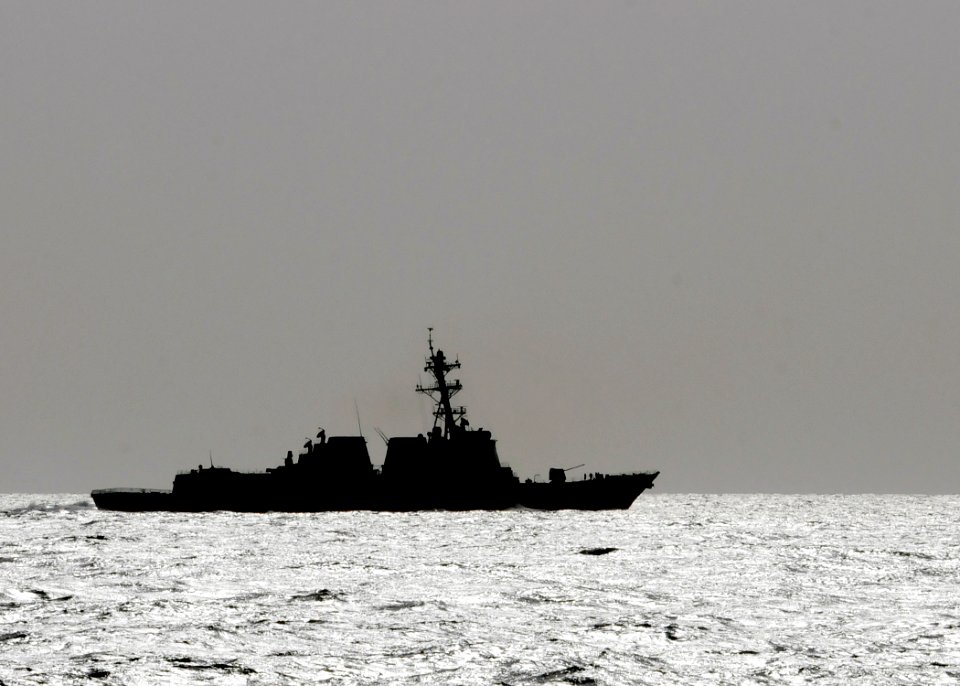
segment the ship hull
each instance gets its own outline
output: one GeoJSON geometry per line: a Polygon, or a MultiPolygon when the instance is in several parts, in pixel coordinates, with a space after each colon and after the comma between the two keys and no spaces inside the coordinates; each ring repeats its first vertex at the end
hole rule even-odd
{"type": "MultiPolygon", "coordinates": [[[[610,475],[602,478],[556,483],[529,482],[513,484],[498,492],[449,488],[425,490],[390,489],[383,484],[367,484],[362,488],[331,491],[292,491],[287,487],[279,489],[263,484],[243,489],[222,491],[217,494],[208,491],[191,493],[144,489],[99,489],[90,494],[99,509],[128,512],[200,512],[223,511],[246,512],[295,512],[374,511],[379,512],[501,510],[519,507],[542,510],[606,510],[627,509],[642,492],[652,487],[657,473],[636,474],[610,475]]],[[[240,478],[246,477],[253,481],[268,474],[234,474],[240,478]]]]}
{"type": "Polygon", "coordinates": [[[518,504],[523,507],[541,510],[608,510],[629,508],[640,494],[652,487],[658,473],[639,473],[635,474],[606,475],[599,478],[572,481],[543,483],[539,482],[521,484],[518,493],[518,504]]]}
{"type": "Polygon", "coordinates": [[[119,488],[121,489],[100,489],[92,491],[91,495],[98,509],[128,512],[159,511],[176,511],[176,501],[172,492],[168,490],[134,489],[119,488]]]}

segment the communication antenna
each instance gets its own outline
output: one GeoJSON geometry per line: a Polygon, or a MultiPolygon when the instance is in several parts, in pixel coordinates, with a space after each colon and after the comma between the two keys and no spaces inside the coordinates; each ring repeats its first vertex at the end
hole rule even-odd
{"type": "Polygon", "coordinates": [[[211,470],[214,466],[212,458],[212,449],[210,449],[209,452],[209,458],[211,470]]]}
{"type": "Polygon", "coordinates": [[[362,426],[361,427],[360,415],[357,401],[355,398],[355,409],[358,425],[358,431],[360,436],[363,437],[362,426]]]}

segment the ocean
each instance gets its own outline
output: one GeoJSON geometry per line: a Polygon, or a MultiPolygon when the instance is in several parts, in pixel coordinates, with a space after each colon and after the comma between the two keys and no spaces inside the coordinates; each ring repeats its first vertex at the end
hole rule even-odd
{"type": "Polygon", "coordinates": [[[124,514],[98,511],[86,495],[0,495],[0,684],[510,684],[956,684],[960,677],[960,496],[854,495],[683,495],[646,493],[628,511],[549,513],[519,510],[492,513],[124,514]]]}

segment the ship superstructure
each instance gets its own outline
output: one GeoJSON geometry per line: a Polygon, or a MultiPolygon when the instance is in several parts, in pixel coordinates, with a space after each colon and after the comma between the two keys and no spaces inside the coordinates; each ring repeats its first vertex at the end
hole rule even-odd
{"type": "Polygon", "coordinates": [[[501,465],[491,431],[470,429],[464,406],[452,405],[452,399],[462,388],[460,381],[449,377],[451,371],[460,368],[459,360],[449,361],[442,350],[433,348],[432,329],[428,340],[429,352],[424,369],[432,378],[432,383],[426,385],[418,384],[415,390],[432,398],[435,403],[433,428],[425,435],[389,438],[381,476],[389,509],[501,509],[516,504],[516,491],[519,481],[510,468],[501,465]]]}

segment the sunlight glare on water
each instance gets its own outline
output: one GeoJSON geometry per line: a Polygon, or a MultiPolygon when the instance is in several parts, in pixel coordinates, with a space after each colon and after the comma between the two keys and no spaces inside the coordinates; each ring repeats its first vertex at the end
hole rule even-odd
{"type": "Polygon", "coordinates": [[[960,677],[960,613],[956,600],[960,575],[960,498],[953,496],[644,495],[628,511],[543,513],[530,511],[388,514],[125,514],[97,511],[87,496],[0,495],[0,681],[9,685],[98,680],[107,683],[311,684],[316,683],[530,684],[853,683],[955,683],[960,677]]]}

